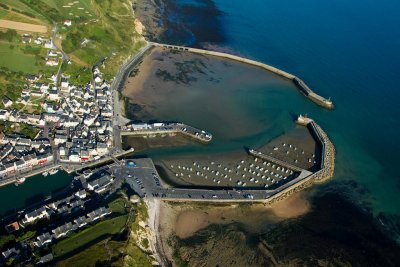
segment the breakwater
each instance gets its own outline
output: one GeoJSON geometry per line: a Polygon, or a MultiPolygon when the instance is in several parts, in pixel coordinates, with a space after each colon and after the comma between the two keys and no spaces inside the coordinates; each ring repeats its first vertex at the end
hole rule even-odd
{"type": "Polygon", "coordinates": [[[232,60],[259,67],[266,70],[281,76],[292,81],[302,94],[315,103],[325,108],[329,109],[333,109],[334,105],[332,101],[321,96],[317,94],[306,85],[301,79],[294,75],[279,69],[267,64],[253,60],[230,54],[226,53],[208,50],[202,49],[179,46],[165,44],[161,44],[152,42],[151,45],[157,47],[161,47],[181,51],[185,51],[199,54],[208,55],[224,58],[232,60]]]}
{"type": "Polygon", "coordinates": [[[212,135],[204,131],[191,126],[180,123],[156,123],[152,124],[132,124],[125,126],[121,127],[121,136],[144,136],[165,135],[169,135],[180,134],[188,136],[203,143],[209,143],[212,139],[212,135]]]}
{"type": "Polygon", "coordinates": [[[320,143],[322,151],[321,162],[321,169],[314,173],[306,177],[301,179],[299,177],[282,186],[280,191],[269,198],[266,202],[272,203],[278,201],[287,197],[294,193],[302,190],[306,188],[311,186],[316,183],[322,183],[329,179],[333,177],[334,173],[335,163],[335,154],[336,152],[333,144],[327,135],[318,124],[311,119],[309,121],[305,126],[309,128],[312,133],[316,138],[317,142],[320,143]]]}

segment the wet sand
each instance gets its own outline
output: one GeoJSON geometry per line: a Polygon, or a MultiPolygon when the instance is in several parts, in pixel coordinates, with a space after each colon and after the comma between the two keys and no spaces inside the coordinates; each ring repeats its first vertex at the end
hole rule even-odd
{"type": "Polygon", "coordinates": [[[225,204],[221,205],[205,204],[177,204],[165,202],[161,204],[160,215],[160,224],[161,236],[164,241],[172,234],[182,238],[190,237],[198,231],[212,224],[221,224],[240,223],[250,232],[261,232],[272,223],[276,223],[285,219],[294,218],[302,215],[306,213],[310,210],[310,205],[306,199],[304,193],[297,193],[284,200],[271,205],[267,204],[225,204]]]}

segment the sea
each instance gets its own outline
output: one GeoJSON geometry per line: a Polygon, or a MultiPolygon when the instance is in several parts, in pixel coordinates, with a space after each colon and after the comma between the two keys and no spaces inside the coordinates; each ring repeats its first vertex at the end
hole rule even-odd
{"type": "MultiPolygon", "coordinates": [[[[318,94],[332,99],[337,108],[329,111],[317,106],[296,92],[290,93],[280,93],[275,87],[273,99],[256,88],[251,96],[244,91],[240,93],[243,104],[253,108],[249,115],[265,114],[257,118],[258,122],[264,121],[268,127],[249,136],[229,139],[229,145],[221,141],[222,146],[245,145],[258,145],[279,134],[291,129],[294,114],[306,113],[320,124],[334,143],[337,152],[335,175],[331,181],[314,189],[320,192],[328,192],[350,199],[352,203],[375,218],[378,224],[391,233],[394,238],[398,238],[400,226],[400,176],[397,168],[400,157],[400,122],[399,118],[400,78],[400,2],[393,0],[374,1],[370,0],[336,1],[312,0],[305,1],[287,0],[254,0],[250,1],[230,0],[168,0],[174,3],[174,15],[169,18],[171,23],[184,25],[185,32],[166,31],[161,41],[226,51],[270,64],[300,77],[318,94]],[[251,101],[258,98],[256,103],[251,101]]],[[[44,198],[56,190],[68,185],[73,178],[60,171],[57,175],[45,177],[39,176],[27,180],[24,184],[17,187],[11,185],[0,188],[0,213],[21,208],[38,196],[44,198]]],[[[196,152],[205,148],[193,146],[188,149],[164,150],[149,155],[157,157],[173,153],[196,152]]],[[[189,124],[195,122],[207,127],[205,119],[185,121],[189,124]]],[[[209,131],[218,131],[216,123],[209,131]]],[[[331,203],[330,208],[335,209],[335,205],[331,203]]]]}
{"type": "MultiPolygon", "coordinates": [[[[348,199],[362,210],[375,218],[378,224],[389,231],[397,239],[400,228],[400,176],[397,168],[400,157],[400,143],[398,138],[400,131],[400,71],[400,2],[393,0],[374,1],[370,0],[338,0],[332,1],[310,0],[306,1],[284,0],[254,0],[250,1],[230,0],[173,0],[167,1],[172,7],[165,19],[168,26],[175,24],[158,39],[163,42],[214,49],[228,52],[264,62],[301,77],[314,91],[325,97],[330,97],[337,107],[329,111],[315,105],[305,98],[284,93],[267,96],[253,90],[239,95],[244,103],[253,110],[248,112],[267,124],[273,123],[276,127],[265,127],[266,133],[259,135],[253,134],[239,140],[249,145],[258,144],[257,140],[265,141],[277,134],[291,129],[293,114],[306,113],[322,126],[333,142],[337,151],[335,175],[330,182],[315,189],[320,192],[329,192],[348,199]]],[[[155,157],[184,153],[185,149],[180,148],[149,153],[155,157]]],[[[164,117],[179,119],[195,114],[163,110],[164,117]]],[[[236,91],[240,86],[240,82],[228,85],[236,91]]],[[[207,126],[203,119],[191,119],[203,126],[207,126]]],[[[208,130],[219,132],[210,121],[208,130]]],[[[200,151],[190,147],[186,152],[193,153],[200,151]]],[[[203,117],[202,112],[197,111],[198,117],[203,117]]]]}

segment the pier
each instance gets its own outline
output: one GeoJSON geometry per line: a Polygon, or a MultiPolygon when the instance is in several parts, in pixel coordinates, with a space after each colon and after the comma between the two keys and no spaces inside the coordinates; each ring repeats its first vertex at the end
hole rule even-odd
{"type": "Polygon", "coordinates": [[[126,126],[121,126],[121,136],[145,136],[168,135],[172,135],[181,134],[187,136],[196,140],[203,143],[209,143],[212,139],[212,135],[209,133],[191,126],[181,123],[159,123],[149,124],[146,123],[142,124],[130,124],[126,126]]]}
{"type": "Polygon", "coordinates": [[[199,54],[208,55],[224,58],[240,62],[258,67],[276,74],[292,81],[302,94],[315,103],[323,107],[328,109],[332,109],[335,107],[332,101],[321,96],[316,93],[307,86],[301,79],[294,75],[264,63],[231,54],[220,52],[202,49],[187,47],[173,45],[163,44],[151,42],[150,44],[155,47],[161,47],[169,49],[181,51],[185,51],[199,54]]]}

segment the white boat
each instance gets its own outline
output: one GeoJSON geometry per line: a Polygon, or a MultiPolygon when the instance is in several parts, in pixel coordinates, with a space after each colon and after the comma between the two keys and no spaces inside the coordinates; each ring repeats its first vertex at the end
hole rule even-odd
{"type": "Polygon", "coordinates": [[[56,174],[59,170],[57,169],[53,169],[49,171],[49,174],[52,175],[56,174]]]}
{"type": "Polygon", "coordinates": [[[49,173],[46,171],[41,174],[44,176],[48,176],[49,173]]]}
{"type": "Polygon", "coordinates": [[[17,178],[15,184],[17,186],[23,183],[24,183],[25,179],[26,178],[17,178]]]}

